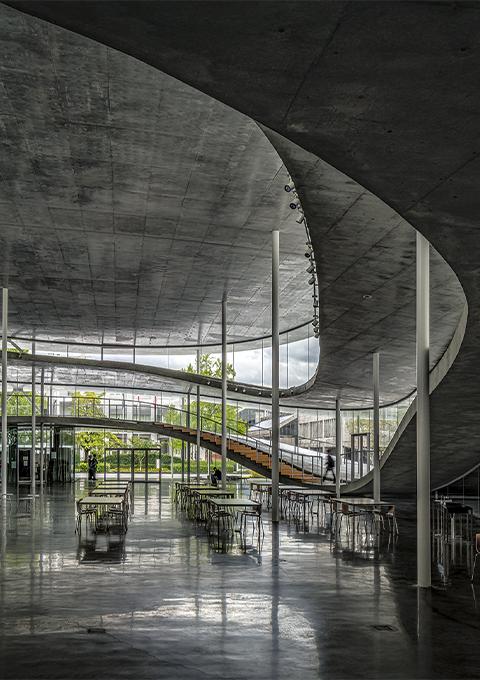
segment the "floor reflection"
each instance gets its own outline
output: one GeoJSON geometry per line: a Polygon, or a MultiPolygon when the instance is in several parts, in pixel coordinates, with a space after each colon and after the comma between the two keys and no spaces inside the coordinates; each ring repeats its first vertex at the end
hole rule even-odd
{"type": "Polygon", "coordinates": [[[100,534],[91,533],[88,536],[84,535],[80,536],[78,541],[77,558],[80,563],[91,563],[95,562],[118,563],[125,561],[126,557],[125,540],[125,535],[116,533],[100,534]]]}
{"type": "Polygon", "coordinates": [[[358,677],[387,678],[471,677],[472,659],[480,626],[476,602],[480,583],[471,586],[467,570],[459,568],[468,557],[459,544],[434,548],[448,565],[448,588],[431,592],[431,599],[418,599],[414,583],[416,538],[414,521],[401,517],[399,538],[360,531],[353,535],[344,528],[332,536],[328,518],[309,518],[308,527],[285,521],[273,526],[268,515],[264,517],[265,534],[259,546],[251,530],[243,546],[238,535],[218,550],[210,541],[204,528],[178,514],[168,484],[135,484],[134,512],[126,535],[83,533],[79,538],[75,533],[75,501],[87,492],[85,485],[80,481],[69,487],[48,487],[26,512],[7,511],[6,502],[1,505],[0,606],[0,675],[3,680],[14,678],[126,678],[177,677],[195,680],[204,675],[214,678],[313,679],[358,677]],[[452,649],[448,639],[460,640],[452,649]]]}

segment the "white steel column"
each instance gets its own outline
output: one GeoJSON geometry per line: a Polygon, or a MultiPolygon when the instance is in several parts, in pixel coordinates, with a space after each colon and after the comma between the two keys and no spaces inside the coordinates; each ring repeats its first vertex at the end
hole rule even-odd
{"type": "Polygon", "coordinates": [[[42,418],[40,429],[40,489],[43,490],[44,476],[43,465],[44,467],[44,430],[43,417],[45,414],[45,407],[44,402],[45,394],[45,369],[42,365],[41,372],[41,405],[40,414],[42,418]]]}
{"type": "Polygon", "coordinates": [[[7,492],[7,476],[8,454],[8,438],[7,395],[8,386],[7,375],[7,358],[8,320],[8,289],[3,287],[2,292],[2,401],[1,405],[2,425],[1,471],[1,492],[2,496],[6,496],[7,492]]]}
{"type": "MultiPolygon", "coordinates": [[[[189,440],[187,443],[187,483],[190,483],[191,479],[191,445],[189,440]]],[[[186,426],[189,431],[190,427],[190,392],[188,392],[187,397],[187,407],[186,422],[186,426]]],[[[190,432],[189,435],[190,437],[190,432]]]]}
{"type": "Polygon", "coordinates": [[[379,387],[380,365],[380,356],[378,351],[373,354],[373,446],[374,450],[373,473],[373,496],[375,501],[379,502],[381,499],[381,485],[380,460],[379,437],[379,429],[380,425],[379,414],[379,387]]]}
{"type": "Polygon", "coordinates": [[[341,493],[341,487],[340,483],[341,475],[341,467],[342,445],[342,420],[340,404],[340,400],[338,397],[336,400],[336,497],[339,498],[341,493]]]}
{"type": "Polygon", "coordinates": [[[429,305],[429,242],[417,231],[416,296],[416,341],[417,375],[417,586],[427,588],[431,586],[431,538],[430,515],[430,420],[429,397],[429,348],[430,344],[429,331],[430,310],[429,305]]]}
{"type": "MultiPolygon", "coordinates": [[[[197,423],[196,440],[196,478],[197,482],[200,482],[200,415],[200,386],[201,385],[197,384],[196,391],[196,419],[197,423]]],[[[197,374],[201,373],[200,372],[200,351],[201,350],[197,349],[196,359],[197,367],[197,374]]]]}
{"type": "MultiPolygon", "coordinates": [[[[30,461],[31,491],[32,496],[34,497],[36,487],[35,472],[36,436],[36,370],[35,363],[32,363],[32,386],[31,390],[32,410],[31,429],[32,427],[32,443],[30,461]]],[[[35,356],[35,340],[32,343],[32,355],[35,356]]]]}
{"type": "Polygon", "coordinates": [[[221,419],[222,430],[221,445],[221,461],[222,489],[226,488],[227,439],[227,345],[226,318],[227,314],[226,303],[226,295],[224,294],[222,301],[222,372],[221,376],[222,380],[222,396],[221,419]]]}
{"type": "MultiPolygon", "coordinates": [[[[181,442],[181,481],[184,482],[185,480],[185,443],[183,439],[181,442]]],[[[184,413],[185,405],[184,401],[184,397],[182,397],[181,408],[180,421],[182,424],[182,420],[184,413]]]]}
{"type": "Polygon", "coordinates": [[[279,522],[279,231],[275,229],[272,233],[272,289],[271,293],[272,297],[272,413],[271,436],[271,469],[272,491],[272,522],[279,522]]]}

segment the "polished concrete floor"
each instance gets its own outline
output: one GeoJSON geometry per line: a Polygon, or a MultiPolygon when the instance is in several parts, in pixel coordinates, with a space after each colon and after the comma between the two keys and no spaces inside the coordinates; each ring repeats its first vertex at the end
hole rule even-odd
{"type": "Polygon", "coordinates": [[[283,522],[274,532],[269,521],[265,521],[265,540],[260,547],[249,536],[246,552],[237,542],[224,554],[210,545],[203,529],[177,514],[166,483],[160,497],[157,485],[136,484],[134,514],[126,538],[84,535],[80,541],[74,533],[75,498],[83,494],[84,480],[75,486],[52,488],[36,501],[34,523],[27,512],[2,518],[0,581],[0,679],[19,678],[289,678],[479,678],[480,586],[471,587],[462,552],[447,556],[450,567],[435,565],[436,586],[430,594],[419,596],[415,587],[414,523],[407,503],[400,510],[400,539],[366,549],[357,543],[355,551],[344,535],[337,541],[315,523],[307,529],[283,522]]]}

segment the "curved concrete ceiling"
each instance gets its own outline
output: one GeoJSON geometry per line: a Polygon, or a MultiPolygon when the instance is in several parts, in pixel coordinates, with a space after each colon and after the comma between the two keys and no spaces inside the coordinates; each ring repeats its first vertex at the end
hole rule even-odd
{"type": "Polygon", "coordinates": [[[221,300],[224,290],[228,296],[229,339],[262,336],[270,331],[271,229],[275,227],[281,230],[281,329],[287,329],[312,318],[313,310],[303,255],[305,242],[304,231],[296,222],[283,187],[289,177],[277,153],[257,125],[250,119],[202,93],[122,53],[4,7],[0,8],[0,86],[3,92],[0,111],[3,131],[0,141],[0,236],[2,280],[10,288],[11,332],[90,341],[166,344],[219,341],[221,300]]]}
{"type": "MultiPolygon", "coordinates": [[[[432,395],[431,406],[433,465],[451,462],[452,475],[468,469],[480,443],[477,405],[480,401],[480,347],[480,296],[478,282],[480,256],[477,229],[480,200],[477,181],[480,174],[480,126],[478,121],[480,60],[480,14],[477,3],[369,2],[304,2],[295,4],[295,11],[283,2],[255,3],[245,12],[244,3],[201,3],[201,12],[197,3],[90,3],[16,2],[15,6],[127,51],[242,111],[348,174],[385,201],[426,236],[457,273],[470,308],[462,346],[451,369],[432,395]]],[[[398,443],[398,455],[412,454],[413,420],[398,443]]],[[[414,488],[414,465],[409,465],[407,488],[414,488]]]]}

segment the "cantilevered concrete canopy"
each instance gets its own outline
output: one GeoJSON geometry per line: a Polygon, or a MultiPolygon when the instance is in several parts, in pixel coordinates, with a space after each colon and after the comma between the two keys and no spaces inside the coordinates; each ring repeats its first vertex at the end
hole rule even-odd
{"type": "MultiPolygon", "coordinates": [[[[475,3],[317,3],[297,3],[293,13],[284,2],[254,4],[245,12],[243,3],[202,3],[200,13],[197,3],[90,3],[19,2],[15,5],[136,56],[222,100],[338,168],[380,197],[423,233],[454,269],[465,291],[469,312],[462,345],[453,365],[432,397],[432,444],[437,463],[443,459],[446,465],[455,449],[457,473],[470,467],[472,454],[480,445],[477,408],[480,398],[480,380],[478,264],[480,260],[477,230],[480,196],[478,191],[480,126],[478,120],[479,45],[480,13],[475,3]]],[[[398,454],[413,456],[412,444],[413,420],[398,443],[398,454]]],[[[413,488],[414,467],[404,474],[405,488],[413,488]]],[[[282,154],[287,166],[296,152],[293,147],[282,154]]],[[[301,196],[308,205],[307,191],[301,196]]]]}
{"type": "Polygon", "coordinates": [[[1,272],[10,289],[12,333],[101,342],[172,344],[220,341],[220,302],[224,291],[228,293],[229,337],[233,339],[262,336],[270,331],[270,233],[273,227],[281,229],[281,328],[287,329],[311,319],[313,310],[304,259],[305,229],[297,224],[283,188],[289,177],[279,156],[257,125],[250,119],[202,93],[122,53],[2,6],[0,19],[1,151],[0,224],[1,272]]]}

